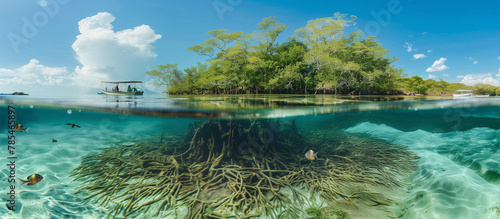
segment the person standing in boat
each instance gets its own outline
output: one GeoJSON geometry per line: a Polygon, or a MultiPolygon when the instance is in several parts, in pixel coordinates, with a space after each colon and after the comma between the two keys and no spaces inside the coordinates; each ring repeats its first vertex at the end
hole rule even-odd
{"type": "Polygon", "coordinates": [[[119,92],[119,89],[117,84],[114,89],[114,92],[119,92]]]}

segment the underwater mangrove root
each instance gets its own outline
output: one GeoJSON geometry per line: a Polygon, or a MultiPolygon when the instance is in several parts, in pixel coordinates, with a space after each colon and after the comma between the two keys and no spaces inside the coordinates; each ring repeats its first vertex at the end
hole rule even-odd
{"type": "MultiPolygon", "coordinates": [[[[77,192],[87,194],[84,200],[111,208],[107,217],[131,217],[135,216],[160,217],[185,215],[189,218],[248,218],[263,215],[275,218],[286,213],[297,215],[306,212],[296,205],[309,197],[295,189],[299,186],[305,187],[312,197],[317,194],[330,201],[349,200],[354,204],[356,199],[376,197],[367,192],[347,193],[350,182],[389,186],[400,186],[401,180],[400,172],[410,172],[416,168],[416,156],[402,147],[391,146],[381,141],[356,139],[351,143],[338,139],[334,141],[316,143],[304,137],[296,127],[295,120],[283,124],[276,120],[211,120],[204,122],[190,123],[184,139],[163,139],[159,142],[144,141],[133,145],[123,145],[104,149],[102,152],[84,157],[80,165],[71,172],[75,179],[83,183],[77,192]],[[320,158],[313,161],[307,160],[304,155],[309,148],[320,152],[320,158]],[[283,192],[285,188],[291,191],[292,197],[283,192]]],[[[390,200],[378,204],[388,205],[390,200]]]]}

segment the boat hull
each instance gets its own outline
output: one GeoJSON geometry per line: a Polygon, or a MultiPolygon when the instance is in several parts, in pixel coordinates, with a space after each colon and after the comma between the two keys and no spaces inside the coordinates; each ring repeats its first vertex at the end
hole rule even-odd
{"type": "Polygon", "coordinates": [[[127,95],[129,96],[134,95],[143,95],[143,91],[129,92],[118,92],[108,91],[102,90],[102,93],[108,95],[127,95]]]}
{"type": "Polygon", "coordinates": [[[485,98],[490,96],[488,95],[480,95],[464,94],[453,94],[453,97],[456,98],[485,98]]]}
{"type": "Polygon", "coordinates": [[[472,97],[472,94],[471,93],[468,93],[464,94],[453,94],[453,97],[472,97]]]}

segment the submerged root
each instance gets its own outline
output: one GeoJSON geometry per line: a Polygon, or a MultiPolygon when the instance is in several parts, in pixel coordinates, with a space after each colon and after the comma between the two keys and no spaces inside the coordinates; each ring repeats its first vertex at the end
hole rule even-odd
{"type": "Polygon", "coordinates": [[[143,142],[133,145],[124,145],[105,149],[100,153],[86,156],[78,167],[73,170],[74,180],[83,181],[78,191],[88,195],[85,200],[111,207],[108,217],[125,217],[145,215],[152,217],[162,217],[181,214],[177,209],[187,206],[189,218],[246,218],[263,215],[274,217],[300,215],[304,210],[295,206],[305,200],[319,195],[331,202],[342,200],[355,204],[358,199],[369,200],[377,205],[387,205],[391,200],[378,198],[377,194],[363,191],[352,193],[349,189],[349,184],[356,183],[388,186],[401,186],[402,173],[410,172],[416,168],[416,156],[402,147],[390,146],[384,142],[347,136],[342,136],[335,140],[312,142],[301,135],[294,121],[282,124],[275,120],[251,120],[235,121],[220,120],[191,124],[184,139],[173,141],[162,137],[160,142],[143,142]],[[319,152],[320,158],[313,161],[307,160],[303,155],[309,148],[319,152]],[[312,196],[307,197],[295,188],[303,185],[312,196]],[[291,190],[293,199],[283,193],[284,188],[291,190]]]}

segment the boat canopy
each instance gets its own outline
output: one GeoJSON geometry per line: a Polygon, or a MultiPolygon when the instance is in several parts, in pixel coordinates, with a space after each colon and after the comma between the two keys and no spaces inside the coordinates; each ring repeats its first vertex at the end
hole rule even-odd
{"type": "Polygon", "coordinates": [[[143,95],[142,82],[143,81],[101,81],[101,87],[102,93],[106,94],[107,95],[143,95]],[[110,90],[108,90],[109,85],[110,86],[111,86],[110,90]]]}
{"type": "Polygon", "coordinates": [[[115,84],[130,83],[142,83],[142,81],[103,81],[100,83],[106,83],[115,84]]]}

